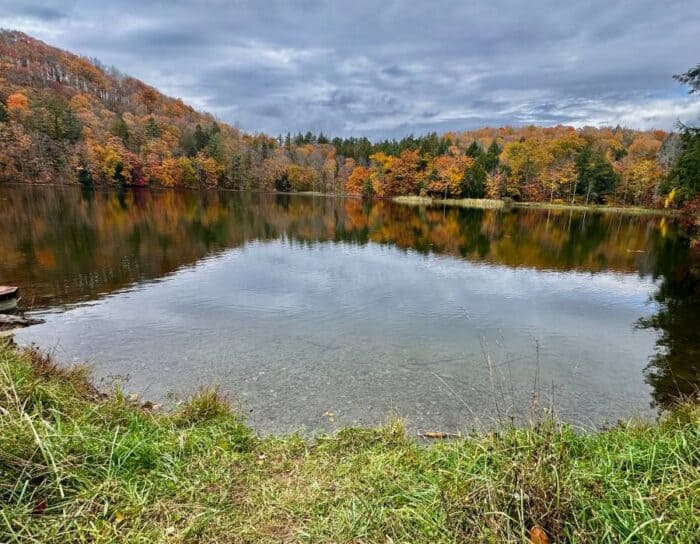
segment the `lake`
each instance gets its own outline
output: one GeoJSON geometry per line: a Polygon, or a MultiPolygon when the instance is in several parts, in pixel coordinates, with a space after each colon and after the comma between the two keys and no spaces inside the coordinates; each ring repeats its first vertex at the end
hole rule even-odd
{"type": "Polygon", "coordinates": [[[23,310],[47,321],[19,332],[16,340],[53,350],[60,363],[86,362],[99,380],[127,379],[125,389],[157,401],[188,394],[202,386],[218,384],[260,432],[332,430],[344,425],[381,423],[393,413],[405,419],[411,429],[465,431],[501,420],[521,420],[529,415],[534,391],[538,406],[553,406],[559,416],[579,426],[596,427],[630,417],[651,418],[680,392],[690,392],[699,383],[698,258],[677,218],[520,209],[505,211],[409,206],[344,198],[203,191],[94,190],[69,187],[4,187],[0,187],[0,283],[21,286],[23,310]]]}

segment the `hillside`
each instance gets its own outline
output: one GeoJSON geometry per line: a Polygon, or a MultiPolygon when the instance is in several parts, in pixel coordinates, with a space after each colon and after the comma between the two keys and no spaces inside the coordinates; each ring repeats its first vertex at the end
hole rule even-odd
{"type": "Polygon", "coordinates": [[[416,194],[479,198],[511,198],[530,201],[598,202],[655,206],[662,205],[667,188],[665,181],[682,148],[680,137],[660,131],[637,131],[624,128],[508,127],[417,137],[373,143],[365,138],[334,139],[310,133],[275,137],[245,133],[160,92],[146,84],[99,63],[47,45],[18,31],[0,31],[0,181],[32,183],[70,183],[180,186],[215,186],[238,189],[340,192],[379,197],[416,194]]]}
{"type": "Polygon", "coordinates": [[[223,123],[216,123],[212,116],[198,112],[178,99],[169,98],[140,81],[104,67],[98,63],[49,46],[20,32],[4,31],[0,33],[0,99],[5,106],[0,111],[0,161],[2,165],[0,177],[3,181],[72,183],[77,182],[180,185],[231,183],[234,176],[240,180],[246,175],[260,175],[254,169],[260,166],[271,143],[267,137],[250,137],[223,123]],[[232,166],[237,160],[239,172],[232,166]]]}

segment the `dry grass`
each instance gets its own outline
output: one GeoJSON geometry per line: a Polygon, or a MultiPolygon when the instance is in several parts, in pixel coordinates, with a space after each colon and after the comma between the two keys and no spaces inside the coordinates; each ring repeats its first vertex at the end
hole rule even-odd
{"type": "Polygon", "coordinates": [[[472,199],[468,198],[460,199],[444,199],[410,195],[393,197],[391,201],[406,205],[421,206],[434,205],[482,209],[501,209],[505,207],[541,209],[548,210],[562,210],[569,211],[611,213],[633,215],[660,215],[669,216],[682,214],[680,210],[627,206],[593,205],[539,202],[515,202],[508,199],[504,200],[494,199],[472,199]]]}
{"type": "Polygon", "coordinates": [[[518,208],[527,208],[574,211],[579,211],[633,215],[646,215],[665,216],[682,215],[682,211],[673,209],[653,208],[648,208],[632,206],[627,206],[571,204],[559,203],[537,202],[517,202],[512,205],[518,208]]]}
{"type": "Polygon", "coordinates": [[[473,199],[469,198],[457,199],[444,199],[416,196],[399,196],[392,198],[392,201],[402,204],[413,205],[443,205],[468,208],[489,209],[500,209],[504,207],[506,203],[502,200],[486,199],[473,199]]]}

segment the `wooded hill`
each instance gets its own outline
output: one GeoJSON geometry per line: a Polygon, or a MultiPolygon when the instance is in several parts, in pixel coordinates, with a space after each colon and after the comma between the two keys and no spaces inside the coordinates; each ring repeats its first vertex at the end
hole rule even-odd
{"type": "MultiPolygon", "coordinates": [[[[365,138],[332,139],[312,133],[274,137],[247,133],[193,109],[179,99],[167,97],[146,84],[98,62],[49,46],[18,31],[0,31],[0,181],[34,183],[69,183],[180,186],[206,186],[273,191],[315,191],[383,196],[414,194],[436,194],[453,197],[505,197],[535,201],[591,201],[660,206],[671,189],[667,179],[684,147],[680,136],[659,131],[637,131],[624,128],[509,127],[414,137],[374,143],[365,138]]],[[[695,195],[683,193],[686,200],[695,195]]]]}

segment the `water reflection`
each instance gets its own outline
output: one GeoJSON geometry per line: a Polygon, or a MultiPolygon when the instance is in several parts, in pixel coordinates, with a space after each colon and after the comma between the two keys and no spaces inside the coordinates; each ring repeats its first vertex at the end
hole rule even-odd
{"type": "Polygon", "coordinates": [[[685,243],[680,244],[683,249],[679,250],[677,241],[658,235],[655,241],[658,255],[654,267],[654,275],[660,279],[660,286],[653,298],[659,304],[659,311],[648,318],[639,319],[639,327],[658,331],[657,350],[645,370],[646,380],[652,386],[654,403],[660,407],[667,407],[684,398],[697,397],[700,390],[700,328],[697,323],[700,316],[700,253],[697,249],[690,251],[685,243]]]}
{"type": "MultiPolygon", "coordinates": [[[[404,329],[392,329],[393,350],[401,351],[400,334],[415,334],[411,322],[438,329],[433,336],[446,345],[431,348],[456,361],[466,349],[458,330],[451,331],[456,317],[455,298],[470,296],[482,320],[479,331],[507,337],[512,331],[499,330],[498,317],[514,311],[531,312],[531,319],[517,334],[543,335],[543,322],[562,345],[549,355],[566,356],[567,340],[576,335],[595,344],[597,335],[606,337],[605,349],[611,352],[621,346],[619,356],[649,356],[644,345],[636,352],[631,345],[640,338],[624,335],[635,319],[645,331],[658,331],[657,352],[644,372],[657,405],[666,406],[679,390],[689,394],[700,381],[698,374],[698,259],[678,225],[660,218],[520,210],[505,213],[481,210],[404,207],[385,202],[369,203],[351,199],[207,192],[95,191],[86,189],[2,187],[0,193],[0,282],[20,285],[26,307],[41,312],[101,298],[110,293],[151,280],[161,279],[219,253],[237,271],[259,281],[250,290],[227,275],[219,285],[210,266],[198,279],[223,290],[226,284],[238,295],[226,308],[240,307],[243,294],[255,293],[246,311],[265,310],[262,288],[277,295],[276,305],[287,296],[305,293],[302,283],[288,284],[279,293],[274,286],[291,282],[321,282],[332,277],[332,290],[343,291],[341,282],[362,284],[367,275],[366,289],[391,289],[395,298],[380,304],[346,310],[370,312],[352,324],[359,331],[390,319],[398,328],[401,312],[410,311],[404,329]],[[412,254],[449,256],[465,264],[447,280],[443,260],[438,274],[433,269],[412,279],[407,274],[424,266],[412,254]],[[385,246],[409,252],[408,261],[370,248],[385,246]],[[506,292],[515,284],[530,292],[536,301],[506,292]],[[277,268],[274,278],[264,282],[265,270],[254,267],[258,262],[277,268]],[[230,257],[232,248],[251,248],[248,260],[230,257]],[[337,261],[355,272],[344,275],[334,268],[337,261]],[[405,301],[392,313],[382,313],[401,298],[405,301]],[[464,282],[481,287],[465,293],[464,282]],[[656,304],[640,306],[651,295],[656,304]],[[259,242],[274,242],[267,251],[259,242]],[[307,251],[289,251],[296,244],[307,251]],[[454,340],[453,352],[445,347],[454,340]],[[306,264],[295,261],[306,255],[306,264]],[[352,248],[366,248],[355,255],[352,248]]],[[[160,296],[179,297],[174,287],[185,290],[193,286],[179,276],[160,296]]],[[[177,308],[203,319],[203,328],[220,327],[231,319],[210,322],[192,309],[177,308]]],[[[396,356],[378,337],[372,345],[388,359],[396,356]]],[[[436,360],[432,355],[419,356],[415,345],[408,360],[436,360]]],[[[339,302],[319,298],[310,312],[339,302]]],[[[600,347],[592,346],[586,364],[601,356],[600,347]]],[[[343,330],[344,323],[325,330],[326,339],[343,330]]],[[[370,296],[354,285],[348,291],[359,299],[370,296]]],[[[308,329],[293,330],[298,337],[314,337],[308,329]]],[[[273,328],[289,326],[279,318],[267,324],[273,328]]],[[[326,356],[300,344],[295,349],[326,356]]],[[[334,321],[330,314],[313,318],[334,321]]],[[[252,340],[261,331],[247,331],[252,340]]],[[[132,311],[122,303],[123,315],[132,311]]],[[[371,295],[382,301],[381,291],[371,295]]],[[[52,331],[64,325],[51,323],[52,331]]],[[[256,340],[268,343],[269,335],[256,340]]],[[[193,299],[203,293],[191,291],[193,299]]]]}
{"type": "MultiPolygon", "coordinates": [[[[25,303],[36,309],[87,300],[144,279],[159,278],[214,252],[243,245],[250,240],[273,240],[282,236],[301,242],[341,241],[362,244],[374,242],[425,253],[431,252],[510,266],[522,266],[551,270],[610,271],[656,273],[659,219],[518,210],[511,213],[458,209],[411,208],[383,202],[369,204],[358,200],[209,192],[188,192],[136,190],[125,192],[64,188],[4,188],[0,188],[0,228],[5,235],[0,238],[0,276],[21,285],[25,294],[25,303]]],[[[682,261],[687,250],[679,242],[675,224],[668,226],[663,248],[678,260],[682,261]]]]}

